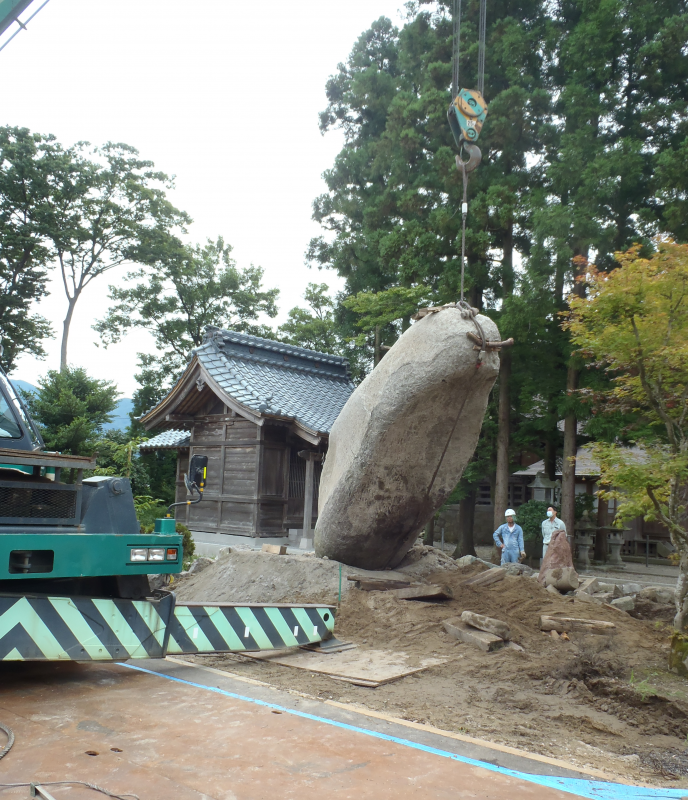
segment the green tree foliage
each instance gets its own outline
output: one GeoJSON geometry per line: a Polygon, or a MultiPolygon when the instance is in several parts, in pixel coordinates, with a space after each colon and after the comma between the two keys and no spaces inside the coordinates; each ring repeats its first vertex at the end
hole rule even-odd
{"type": "Polygon", "coordinates": [[[338,333],[335,317],[335,301],[328,295],[329,287],[325,284],[309,283],[303,297],[308,303],[309,308],[294,307],[290,310],[287,321],[278,327],[278,334],[282,340],[290,344],[312,349],[322,352],[340,355],[343,343],[338,333]]]}
{"type": "Polygon", "coordinates": [[[28,129],[7,126],[0,128],[0,342],[3,348],[0,364],[8,372],[14,368],[18,354],[27,353],[39,357],[45,356],[42,340],[51,334],[51,327],[44,318],[31,312],[31,304],[46,295],[47,267],[52,256],[45,242],[45,216],[48,211],[51,192],[50,175],[55,169],[55,165],[64,155],[53,138],[30,133],[28,129]]]}
{"type": "Polygon", "coordinates": [[[603,413],[629,407],[641,422],[636,440],[641,446],[640,451],[621,447],[614,443],[597,443],[592,450],[601,465],[601,484],[613,487],[607,494],[619,500],[617,520],[621,521],[639,516],[660,521],[667,527],[680,556],[675,627],[682,631],[688,626],[688,245],[660,242],[656,253],[650,258],[642,258],[640,246],[617,256],[618,268],[607,274],[591,268],[587,277],[590,285],[589,297],[571,300],[571,318],[566,323],[583,355],[613,375],[613,387],[596,395],[596,411],[603,413]]]}
{"type": "Polygon", "coordinates": [[[204,245],[188,246],[169,234],[156,231],[144,238],[133,254],[138,262],[147,265],[128,274],[118,286],[110,286],[111,307],[106,317],[94,326],[105,346],[117,342],[131,329],[148,330],[154,339],[157,351],[155,355],[139,354],[140,370],[136,377],[143,388],[135,394],[135,413],[143,413],[162,397],[186,365],[191,350],[201,344],[206,326],[216,326],[271,337],[275,334],[266,326],[258,323],[260,315],[276,316],[277,289],[263,289],[263,269],[253,266],[241,270],[231,257],[231,248],[221,237],[204,245]]]}
{"type": "Polygon", "coordinates": [[[164,190],[171,187],[168,175],[153,171],[153,163],[139,158],[138,151],[128,145],[109,143],[99,148],[92,148],[86,143],[79,143],[69,151],[70,158],[62,169],[53,176],[55,187],[49,228],[46,233],[50,240],[60,269],[68,304],[63,326],[61,353],[61,366],[66,367],[69,330],[76,305],[84,289],[94,280],[106,272],[133,259],[143,237],[187,223],[188,217],[173,207],[166,198],[164,190]]]}
{"type": "Polygon", "coordinates": [[[91,455],[97,448],[104,425],[112,421],[112,414],[120,396],[114,383],[89,377],[83,368],[68,367],[62,370],[49,371],[38,383],[38,393],[28,392],[23,393],[31,415],[40,427],[47,449],[75,455],[91,455]]]}
{"type": "Polygon", "coordinates": [[[346,302],[339,304],[329,296],[327,284],[319,284],[309,283],[304,296],[309,308],[295,307],[289,313],[287,321],[278,328],[277,334],[281,340],[291,344],[346,357],[350,365],[353,381],[361,381],[369,369],[365,351],[361,349],[355,330],[350,329],[350,321],[347,317],[346,302]]]}

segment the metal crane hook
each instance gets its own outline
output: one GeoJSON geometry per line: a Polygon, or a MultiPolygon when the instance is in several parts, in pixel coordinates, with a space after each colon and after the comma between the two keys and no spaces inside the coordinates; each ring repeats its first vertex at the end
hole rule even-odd
{"type": "Polygon", "coordinates": [[[457,167],[461,172],[470,173],[480,164],[482,156],[480,149],[477,145],[469,143],[464,140],[462,143],[463,149],[468,155],[468,160],[464,161],[461,157],[461,152],[455,156],[457,167]]]}

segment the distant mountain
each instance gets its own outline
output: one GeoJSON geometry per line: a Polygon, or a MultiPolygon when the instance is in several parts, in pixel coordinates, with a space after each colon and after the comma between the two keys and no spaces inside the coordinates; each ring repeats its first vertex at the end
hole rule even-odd
{"type": "MultiPolygon", "coordinates": [[[[112,422],[104,426],[102,430],[124,430],[129,426],[130,422],[129,414],[133,409],[133,400],[129,398],[123,398],[118,403],[112,415],[112,422]]],[[[23,380],[11,380],[12,384],[18,389],[28,392],[37,393],[38,391],[37,387],[23,380]]]]}

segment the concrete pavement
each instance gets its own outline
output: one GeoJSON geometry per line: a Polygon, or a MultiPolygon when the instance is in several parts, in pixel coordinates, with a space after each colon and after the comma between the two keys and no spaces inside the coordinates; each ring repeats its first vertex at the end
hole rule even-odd
{"type": "MultiPolygon", "coordinates": [[[[572,796],[603,800],[681,798],[681,790],[644,789],[606,782],[560,762],[442,732],[338,704],[306,698],[211,670],[168,660],[115,665],[60,663],[3,665],[0,669],[0,720],[14,729],[18,741],[0,766],[0,784],[77,780],[95,783],[117,794],[134,793],[144,800],[308,800],[327,796],[333,800],[402,800],[414,798],[509,800],[563,800],[572,796]]],[[[47,787],[55,797],[76,800],[94,796],[84,787],[47,787]]],[[[26,787],[4,790],[5,797],[28,797],[26,787]]]]}

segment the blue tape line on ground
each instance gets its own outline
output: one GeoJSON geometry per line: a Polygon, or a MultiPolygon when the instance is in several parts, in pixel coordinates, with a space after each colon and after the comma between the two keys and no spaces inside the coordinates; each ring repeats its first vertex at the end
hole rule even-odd
{"type": "Polygon", "coordinates": [[[518,779],[592,800],[680,800],[688,795],[688,790],[682,789],[639,787],[606,782],[572,778],[530,774],[510,769],[379,732],[351,725],[231,692],[218,688],[197,683],[127,663],[120,663],[121,666],[228,697],[337,727],[346,730],[380,739],[518,779]]]}

